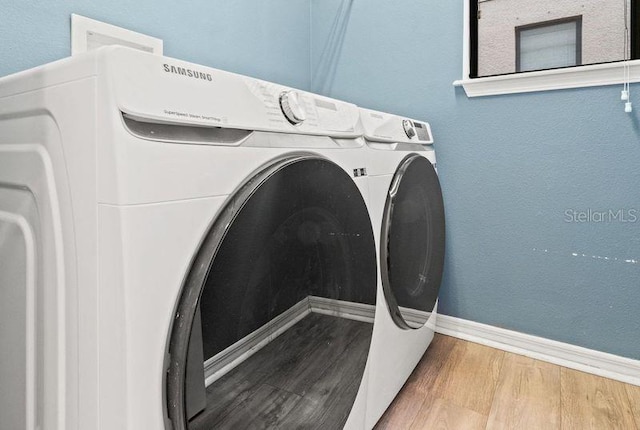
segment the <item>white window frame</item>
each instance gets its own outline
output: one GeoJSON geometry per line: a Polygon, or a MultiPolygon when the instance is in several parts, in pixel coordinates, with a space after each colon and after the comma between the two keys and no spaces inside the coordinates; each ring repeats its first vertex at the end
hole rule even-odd
{"type": "MultiPolygon", "coordinates": [[[[453,82],[453,86],[462,86],[468,97],[474,97],[533,92],[564,89],[623,84],[625,61],[602,64],[576,66],[558,69],[526,72],[497,76],[469,78],[470,72],[470,13],[469,0],[462,0],[464,5],[463,22],[463,44],[462,79],[453,82]]],[[[640,82],[640,60],[632,60],[628,62],[629,68],[629,78],[631,83],[640,82]]]]}

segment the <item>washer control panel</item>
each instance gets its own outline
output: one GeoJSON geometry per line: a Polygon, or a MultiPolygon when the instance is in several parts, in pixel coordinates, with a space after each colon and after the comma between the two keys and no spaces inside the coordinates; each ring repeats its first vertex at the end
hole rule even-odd
{"type": "MultiPolygon", "coordinates": [[[[158,56],[124,47],[106,47],[96,54],[101,73],[112,88],[114,102],[122,113],[145,123],[179,125],[257,131],[287,133],[354,139],[362,136],[358,108],[353,104],[281,85],[171,58],[158,56]]],[[[200,140],[207,142],[211,139],[206,137],[200,140]]]]}

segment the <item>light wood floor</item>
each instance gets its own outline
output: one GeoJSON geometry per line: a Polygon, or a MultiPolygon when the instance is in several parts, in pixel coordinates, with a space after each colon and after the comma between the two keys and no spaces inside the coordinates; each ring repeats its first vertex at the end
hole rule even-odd
{"type": "Polygon", "coordinates": [[[431,346],[395,400],[377,425],[375,429],[451,429],[460,430],[491,429],[551,429],[602,430],[611,429],[640,430],[640,387],[630,385],[442,335],[436,335],[431,346]]]}

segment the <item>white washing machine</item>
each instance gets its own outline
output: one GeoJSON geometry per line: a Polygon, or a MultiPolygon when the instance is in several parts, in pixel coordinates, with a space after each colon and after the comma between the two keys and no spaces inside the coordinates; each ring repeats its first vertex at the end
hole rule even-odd
{"type": "MultiPolygon", "coordinates": [[[[364,428],[367,420],[368,360],[376,302],[377,274],[375,239],[366,204],[368,190],[357,107],[350,104],[186,62],[119,47],[108,47],[0,79],[0,310],[0,414],[3,428],[50,429],[151,429],[283,427],[364,428]]],[[[387,331],[396,331],[400,337],[385,347],[396,361],[395,346],[402,347],[401,371],[408,371],[428,342],[427,329],[402,331],[383,319],[387,331]]],[[[375,363],[385,375],[394,369],[381,369],[390,363],[384,358],[375,363]]],[[[398,375],[386,389],[395,392],[398,375]]],[[[388,378],[374,375],[377,386],[388,378]]],[[[396,152],[379,151],[396,159],[396,152]]]]}
{"type": "Polygon", "coordinates": [[[367,426],[372,427],[377,422],[399,391],[423,355],[434,336],[438,295],[444,262],[445,232],[443,200],[436,169],[436,161],[430,125],[426,122],[361,108],[360,113],[365,138],[371,214],[379,260],[379,282],[374,330],[369,361],[369,395],[367,405],[367,426]]]}

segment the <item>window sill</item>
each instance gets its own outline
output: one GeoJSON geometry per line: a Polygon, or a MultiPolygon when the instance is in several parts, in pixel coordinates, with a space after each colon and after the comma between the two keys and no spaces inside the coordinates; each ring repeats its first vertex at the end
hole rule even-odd
{"type": "MultiPolygon", "coordinates": [[[[529,72],[517,74],[469,79],[465,79],[454,81],[453,86],[463,86],[467,97],[475,97],[566,89],[621,84],[624,80],[624,62],[582,66],[562,69],[529,72]]],[[[629,61],[629,70],[630,82],[640,82],[640,60],[629,61]]]]}

